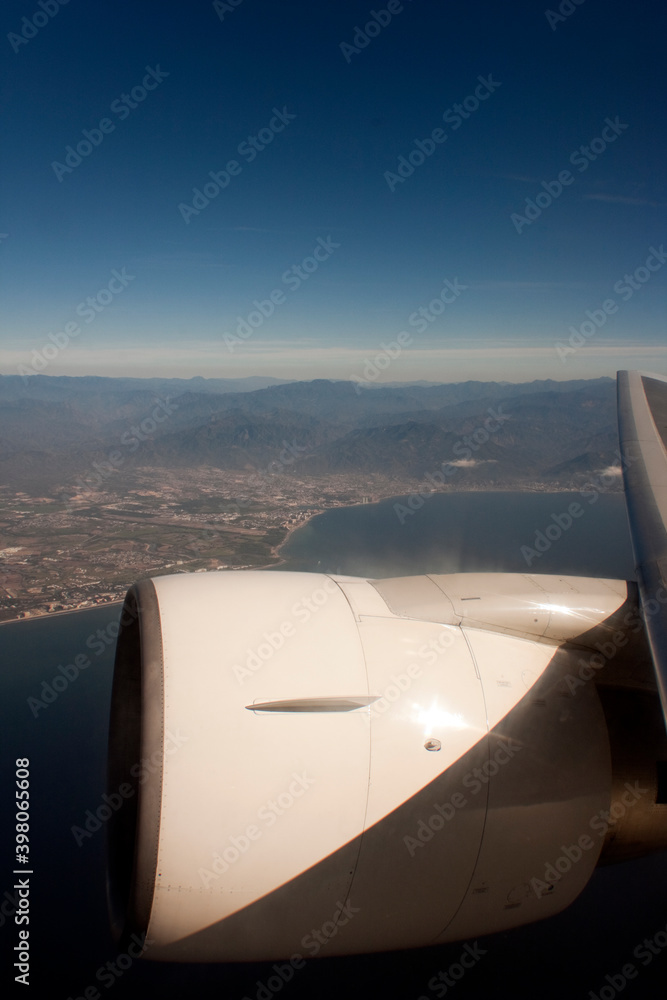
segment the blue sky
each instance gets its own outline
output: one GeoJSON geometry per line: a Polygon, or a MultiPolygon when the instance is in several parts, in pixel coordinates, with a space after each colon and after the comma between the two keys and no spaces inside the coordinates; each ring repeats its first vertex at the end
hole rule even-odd
{"type": "Polygon", "coordinates": [[[281,378],[358,377],[380,356],[378,381],[596,377],[630,366],[667,373],[665,262],[664,32],[667,17],[657,2],[634,8],[620,2],[545,3],[340,2],[141,3],[20,0],[3,5],[4,198],[0,215],[3,313],[0,331],[0,372],[41,370],[48,374],[219,376],[273,375],[281,378]]]}

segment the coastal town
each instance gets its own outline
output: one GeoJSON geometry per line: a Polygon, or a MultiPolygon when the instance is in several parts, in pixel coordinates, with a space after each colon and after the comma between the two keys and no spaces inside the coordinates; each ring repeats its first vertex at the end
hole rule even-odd
{"type": "MultiPolygon", "coordinates": [[[[139,468],[105,480],[96,490],[90,487],[75,492],[65,484],[42,495],[0,488],[0,622],[92,607],[122,600],[129,586],[138,579],[157,574],[275,567],[282,562],[280,550],[290,534],[316,515],[333,508],[375,502],[388,497],[418,497],[433,488],[412,478],[351,473],[299,478],[290,471],[274,474],[222,470],[210,467],[180,469],[139,468]]],[[[496,481],[492,484],[451,484],[448,489],[521,489],[525,491],[545,491],[544,482],[505,483],[496,481]]],[[[548,485],[550,491],[578,488],[570,480],[548,485]]]]}
{"type": "Polygon", "coordinates": [[[80,609],[122,600],[129,585],[142,577],[166,573],[270,567],[280,563],[279,547],[291,533],[311,517],[333,507],[369,502],[405,491],[409,484],[382,477],[369,486],[368,478],[350,474],[303,480],[286,474],[273,476],[199,468],[183,470],[140,469],[106,482],[98,488],[68,495],[66,490],[45,496],[3,489],[0,493],[0,622],[80,609]]]}

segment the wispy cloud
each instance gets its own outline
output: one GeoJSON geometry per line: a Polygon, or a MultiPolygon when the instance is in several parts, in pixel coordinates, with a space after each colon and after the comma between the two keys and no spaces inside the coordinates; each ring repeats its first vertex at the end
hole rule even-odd
{"type": "Polygon", "coordinates": [[[591,193],[583,196],[584,200],[592,200],[604,202],[630,205],[637,206],[664,207],[667,203],[651,200],[646,198],[642,198],[601,193],[591,193]]]}
{"type": "Polygon", "coordinates": [[[539,184],[543,178],[521,174],[493,171],[481,170],[477,173],[481,176],[490,177],[497,179],[515,181],[522,183],[539,184]]]}
{"type": "Polygon", "coordinates": [[[338,223],[326,223],[318,226],[311,225],[307,226],[298,226],[291,228],[283,228],[277,229],[242,225],[232,226],[227,226],[208,228],[207,232],[245,232],[267,234],[290,235],[295,235],[301,233],[317,233],[317,234],[337,232],[337,233],[355,231],[347,227],[343,227],[338,223]]]}
{"type": "Polygon", "coordinates": [[[139,267],[170,268],[179,267],[212,268],[227,269],[237,267],[235,263],[224,259],[218,254],[203,252],[183,251],[171,253],[156,253],[134,258],[130,262],[132,266],[139,267]]]}
{"type": "Polygon", "coordinates": [[[542,281],[506,281],[499,280],[483,281],[474,281],[470,281],[470,286],[478,290],[500,291],[529,290],[545,290],[565,288],[585,288],[589,286],[584,282],[564,282],[542,281]]]}
{"type": "Polygon", "coordinates": [[[622,467],[619,465],[611,465],[601,470],[597,470],[601,476],[616,476],[620,478],[622,475],[622,467]]]}
{"type": "Polygon", "coordinates": [[[218,227],[210,231],[237,232],[248,232],[268,234],[276,234],[283,235],[293,233],[295,230],[277,229],[272,229],[260,227],[246,226],[232,226],[228,227],[218,227]]]}
{"type": "Polygon", "coordinates": [[[508,174],[503,174],[497,175],[502,178],[526,183],[540,183],[540,178],[535,177],[527,175],[510,173],[508,174]]]}

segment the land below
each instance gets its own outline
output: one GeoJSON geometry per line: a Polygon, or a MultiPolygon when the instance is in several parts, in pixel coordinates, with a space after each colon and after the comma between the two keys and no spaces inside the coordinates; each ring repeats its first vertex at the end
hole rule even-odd
{"type": "Polygon", "coordinates": [[[121,600],[130,584],[143,577],[166,573],[270,567],[281,564],[280,547],[292,531],[326,509],[433,491],[534,490],[622,489],[620,458],[616,449],[614,382],[608,379],[571,383],[416,385],[363,389],[346,382],[313,382],[241,386],[207,380],[151,380],[0,376],[0,475],[0,622],[67,611],[121,600]]]}

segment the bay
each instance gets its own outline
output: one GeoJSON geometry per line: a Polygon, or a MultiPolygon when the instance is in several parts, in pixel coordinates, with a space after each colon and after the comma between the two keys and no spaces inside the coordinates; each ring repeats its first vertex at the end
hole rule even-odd
{"type": "Polygon", "coordinates": [[[333,509],[317,516],[291,534],[281,549],[282,569],[376,577],[431,573],[489,572],[552,573],[634,580],[634,565],[623,493],[583,493],[500,492],[438,493],[426,495],[421,506],[408,496],[387,499],[376,503],[333,509]]]}

